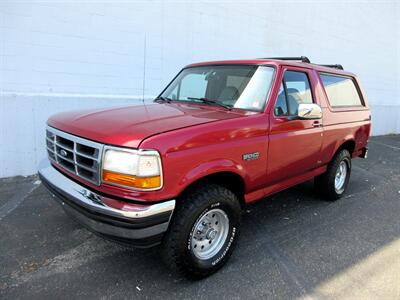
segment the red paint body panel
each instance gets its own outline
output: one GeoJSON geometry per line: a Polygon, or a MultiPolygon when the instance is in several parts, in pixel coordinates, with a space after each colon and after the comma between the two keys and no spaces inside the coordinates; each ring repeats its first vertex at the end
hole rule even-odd
{"type": "Polygon", "coordinates": [[[64,131],[102,143],[112,145],[137,148],[141,141],[146,138],[153,135],[168,131],[209,122],[234,118],[244,113],[236,110],[228,113],[219,109],[213,109],[198,105],[176,104],[173,105],[152,103],[144,105],[93,110],[66,112],[54,115],[48,120],[48,124],[60,130],[64,131]]]}
{"type": "Polygon", "coordinates": [[[159,150],[162,160],[164,183],[163,189],[148,192],[134,191],[105,184],[96,186],[71,174],[67,175],[99,192],[129,200],[144,201],[159,201],[178,197],[187,186],[208,175],[221,172],[229,172],[239,175],[243,180],[245,187],[244,200],[249,203],[281,190],[310,179],[324,172],[327,164],[341,145],[347,141],[353,141],[355,145],[353,157],[358,156],[367,144],[371,128],[371,116],[364,94],[360,88],[366,106],[341,109],[334,109],[330,106],[317,71],[350,76],[357,80],[352,73],[330,68],[296,62],[257,59],[251,60],[207,62],[187,66],[234,64],[264,64],[273,65],[276,69],[276,75],[264,112],[252,112],[236,109],[229,111],[215,106],[195,104],[167,103],[98,110],[63,113],[50,117],[48,124],[60,130],[105,144],[124,147],[159,150]],[[323,120],[290,120],[286,117],[275,117],[273,109],[284,71],[289,69],[306,72],[310,80],[314,102],[320,105],[323,111],[323,120]],[[259,152],[259,159],[249,161],[243,160],[243,154],[259,152]]]}
{"type": "Polygon", "coordinates": [[[164,139],[155,136],[145,140],[139,147],[147,149],[158,149],[162,154],[163,167],[165,175],[164,193],[171,197],[177,196],[186,186],[207,175],[219,172],[232,172],[241,176],[246,184],[246,193],[251,193],[258,189],[262,189],[266,176],[268,133],[268,120],[267,115],[260,113],[255,113],[243,117],[216,123],[210,123],[182,129],[178,131],[172,131],[164,134],[164,139]],[[258,160],[244,162],[242,158],[243,153],[261,152],[258,160]]]}

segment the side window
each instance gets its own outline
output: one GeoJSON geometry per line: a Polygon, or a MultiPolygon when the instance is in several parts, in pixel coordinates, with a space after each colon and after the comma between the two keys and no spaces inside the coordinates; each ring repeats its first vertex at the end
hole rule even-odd
{"type": "Polygon", "coordinates": [[[354,82],[351,78],[319,73],[328,98],[329,102],[332,107],[343,106],[362,106],[363,103],[357,90],[354,82]]]}
{"type": "Polygon", "coordinates": [[[287,91],[288,102],[289,110],[289,115],[297,115],[298,105],[301,103],[313,103],[312,96],[310,88],[310,84],[306,73],[294,71],[286,71],[284,75],[284,81],[286,85],[287,91]]]}
{"type": "Polygon", "coordinates": [[[300,103],[313,103],[312,95],[310,87],[310,83],[307,74],[303,72],[293,71],[285,71],[283,81],[280,88],[274,110],[275,116],[290,115],[297,115],[298,107],[300,103]]]}
{"type": "Polygon", "coordinates": [[[285,92],[284,87],[282,82],[281,84],[277,98],[276,104],[275,105],[274,112],[276,116],[281,116],[288,115],[288,110],[287,105],[285,92]]]}

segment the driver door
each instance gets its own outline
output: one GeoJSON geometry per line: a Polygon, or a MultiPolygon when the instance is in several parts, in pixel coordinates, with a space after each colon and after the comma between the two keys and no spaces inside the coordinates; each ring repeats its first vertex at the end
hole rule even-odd
{"type": "Polygon", "coordinates": [[[315,98],[315,93],[312,88],[313,86],[310,80],[312,73],[307,69],[291,67],[285,67],[283,73],[280,90],[274,104],[273,110],[270,114],[270,127],[268,157],[267,179],[268,185],[270,185],[299,176],[318,167],[320,163],[320,153],[322,142],[322,120],[306,120],[296,119],[298,105],[301,103],[318,103],[315,98]]]}

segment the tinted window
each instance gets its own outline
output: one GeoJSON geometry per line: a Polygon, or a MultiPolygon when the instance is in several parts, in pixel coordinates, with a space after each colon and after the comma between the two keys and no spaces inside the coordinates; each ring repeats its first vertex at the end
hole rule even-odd
{"type": "Polygon", "coordinates": [[[345,77],[331,75],[325,74],[320,74],[321,79],[325,89],[329,102],[332,107],[339,106],[358,106],[363,105],[353,80],[349,78],[345,77]]]}
{"type": "Polygon", "coordinates": [[[307,75],[303,72],[291,71],[285,71],[283,82],[279,91],[275,107],[275,116],[286,115],[296,115],[298,110],[299,103],[313,103],[309,80],[307,75]],[[286,98],[285,89],[286,88],[287,96],[286,98]]]}

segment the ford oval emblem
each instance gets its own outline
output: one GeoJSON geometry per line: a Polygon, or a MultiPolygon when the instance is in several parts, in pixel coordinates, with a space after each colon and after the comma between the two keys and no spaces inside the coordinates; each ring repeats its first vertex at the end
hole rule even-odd
{"type": "Polygon", "coordinates": [[[67,151],[66,151],[63,149],[60,150],[60,155],[64,157],[67,157],[68,154],[67,151]]]}

